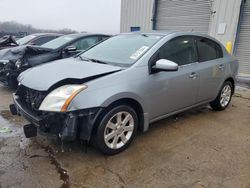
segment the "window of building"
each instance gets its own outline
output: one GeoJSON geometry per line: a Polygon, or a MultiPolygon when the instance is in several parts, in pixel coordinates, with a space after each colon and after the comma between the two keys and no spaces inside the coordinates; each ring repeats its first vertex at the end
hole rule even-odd
{"type": "Polygon", "coordinates": [[[142,30],[141,29],[141,28],[137,26],[138,27],[132,27],[130,28],[131,32],[134,32],[142,30]]]}

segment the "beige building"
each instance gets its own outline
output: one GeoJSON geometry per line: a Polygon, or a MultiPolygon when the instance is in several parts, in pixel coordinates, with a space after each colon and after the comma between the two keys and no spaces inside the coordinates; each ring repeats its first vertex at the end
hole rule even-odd
{"type": "Polygon", "coordinates": [[[238,58],[240,63],[239,76],[250,77],[250,0],[122,0],[121,7],[121,32],[142,31],[160,30],[183,31],[195,31],[209,34],[219,40],[225,45],[229,42],[232,42],[233,48],[233,54],[238,58]]]}

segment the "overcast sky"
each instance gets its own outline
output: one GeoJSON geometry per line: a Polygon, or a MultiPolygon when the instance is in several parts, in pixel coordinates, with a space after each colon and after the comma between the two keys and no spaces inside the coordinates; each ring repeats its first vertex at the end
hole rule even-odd
{"type": "Polygon", "coordinates": [[[0,22],[7,21],[14,21],[19,22],[25,24],[30,24],[37,28],[46,29],[59,29],[68,28],[79,31],[98,32],[115,34],[120,32],[120,6],[121,0],[0,0],[0,22]]]}

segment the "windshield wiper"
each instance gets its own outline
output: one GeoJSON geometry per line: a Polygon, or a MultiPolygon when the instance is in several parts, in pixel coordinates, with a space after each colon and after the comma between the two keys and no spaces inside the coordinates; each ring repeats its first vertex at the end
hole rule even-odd
{"type": "Polygon", "coordinates": [[[105,62],[100,60],[94,59],[89,59],[90,61],[102,64],[108,64],[105,62]]]}
{"type": "Polygon", "coordinates": [[[91,60],[85,57],[83,57],[79,55],[78,57],[79,57],[81,61],[91,61],[91,60]]]}
{"type": "Polygon", "coordinates": [[[86,61],[98,63],[103,64],[107,64],[107,63],[100,60],[87,58],[88,57],[78,56],[82,61],[86,61]]]}

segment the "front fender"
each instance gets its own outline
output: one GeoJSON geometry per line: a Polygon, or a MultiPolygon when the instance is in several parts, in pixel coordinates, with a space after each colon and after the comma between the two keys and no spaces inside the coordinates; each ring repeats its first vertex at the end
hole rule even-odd
{"type": "Polygon", "coordinates": [[[104,101],[101,105],[102,107],[106,107],[115,102],[122,99],[131,99],[137,101],[141,106],[144,112],[145,111],[146,111],[143,101],[139,96],[134,93],[126,92],[121,92],[123,93],[119,93],[111,96],[104,101]]]}
{"type": "Polygon", "coordinates": [[[76,96],[69,106],[67,111],[72,111],[85,109],[94,108],[105,108],[109,106],[111,104],[122,99],[131,99],[137,101],[140,105],[142,109],[143,113],[143,125],[142,129],[143,131],[147,131],[149,127],[148,107],[144,105],[143,99],[139,97],[136,93],[128,92],[122,92],[111,95],[109,93],[109,96],[105,90],[102,90],[102,92],[96,92],[92,93],[92,92],[87,93],[87,92],[81,95],[76,96]]]}
{"type": "Polygon", "coordinates": [[[71,103],[68,108],[68,111],[72,111],[84,109],[99,107],[104,107],[104,108],[117,101],[121,99],[132,99],[138,102],[141,106],[144,112],[147,112],[147,108],[144,104],[143,99],[138,96],[137,94],[130,92],[121,92],[114,94],[110,94],[104,90],[101,92],[89,92],[83,93],[75,97],[73,101],[71,103]]]}

